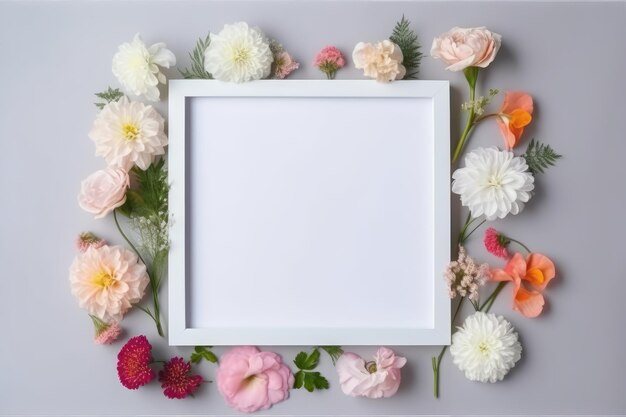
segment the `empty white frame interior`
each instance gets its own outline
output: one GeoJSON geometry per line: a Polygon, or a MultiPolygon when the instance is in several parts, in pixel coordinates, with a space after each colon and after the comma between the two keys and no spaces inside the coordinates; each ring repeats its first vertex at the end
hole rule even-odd
{"type": "Polygon", "coordinates": [[[444,344],[450,342],[449,304],[441,272],[449,260],[449,87],[446,81],[404,81],[384,85],[369,81],[261,81],[238,85],[212,81],[175,80],[170,83],[170,207],[174,218],[170,259],[170,345],[361,345],[444,344]]]}

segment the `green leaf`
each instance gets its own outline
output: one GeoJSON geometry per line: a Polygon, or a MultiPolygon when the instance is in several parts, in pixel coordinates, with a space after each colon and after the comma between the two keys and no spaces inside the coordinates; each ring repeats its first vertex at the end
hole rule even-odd
{"type": "Polygon", "coordinates": [[[339,346],[320,346],[320,348],[327,352],[331,359],[334,365],[336,364],[336,360],[344,353],[343,349],[339,346]]]}
{"type": "Polygon", "coordinates": [[[306,372],[304,378],[304,387],[307,391],[312,392],[314,391],[315,387],[316,373],[318,377],[319,376],[319,372],[306,372]]]}
{"type": "Polygon", "coordinates": [[[302,388],[304,381],[305,375],[304,371],[301,370],[295,373],[294,389],[298,389],[302,388]]]}
{"type": "Polygon", "coordinates": [[[124,204],[119,207],[120,212],[129,218],[133,213],[142,210],[140,209],[146,205],[141,195],[136,191],[128,189],[126,193],[126,200],[124,204]]]}
{"type": "Polygon", "coordinates": [[[124,94],[118,89],[113,89],[109,86],[105,91],[94,94],[100,99],[104,101],[95,103],[94,103],[101,111],[106,104],[119,100],[124,94]]]}
{"type": "Polygon", "coordinates": [[[208,362],[213,363],[217,363],[218,361],[218,359],[216,355],[211,351],[205,350],[207,351],[203,352],[203,356],[208,362]]]}
{"type": "Polygon", "coordinates": [[[205,70],[205,52],[210,43],[210,32],[205,39],[199,38],[193,51],[189,55],[191,62],[191,67],[179,71],[185,79],[213,79],[212,75],[205,70]]]}
{"type": "Polygon", "coordinates": [[[418,38],[414,31],[410,29],[410,21],[403,16],[401,20],[397,22],[389,39],[400,47],[403,54],[403,65],[406,69],[406,74],[403,79],[417,79],[417,75],[419,71],[421,60],[423,54],[419,51],[421,46],[418,41],[418,38]]]}
{"type": "Polygon", "coordinates": [[[323,376],[317,372],[316,371],[317,376],[314,382],[316,390],[317,389],[329,389],[329,383],[327,379],[323,376]]]}
{"type": "Polygon", "coordinates": [[[212,363],[217,363],[218,359],[216,355],[211,351],[209,350],[210,346],[204,347],[206,346],[196,346],[191,356],[191,362],[195,364],[199,363],[204,359],[212,363]]]}
{"type": "Polygon", "coordinates": [[[535,175],[538,173],[544,173],[544,170],[552,166],[554,166],[557,160],[563,156],[558,154],[548,145],[543,144],[537,141],[533,138],[528,146],[526,153],[522,156],[526,161],[529,167],[529,171],[535,175]]]}
{"type": "Polygon", "coordinates": [[[294,364],[300,369],[305,370],[313,370],[318,365],[320,357],[320,351],[316,348],[308,355],[304,352],[299,352],[294,360],[294,364]]]}
{"type": "Polygon", "coordinates": [[[307,356],[306,352],[299,352],[293,362],[299,369],[303,369],[305,361],[306,361],[307,357],[307,356]]]}
{"type": "Polygon", "coordinates": [[[190,359],[191,363],[196,364],[200,363],[202,359],[202,355],[198,353],[194,352],[193,352],[190,359]]]}

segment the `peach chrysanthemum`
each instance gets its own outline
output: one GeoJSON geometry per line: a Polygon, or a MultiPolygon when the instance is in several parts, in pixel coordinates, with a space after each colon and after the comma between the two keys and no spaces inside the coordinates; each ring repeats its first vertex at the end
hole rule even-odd
{"type": "Polygon", "coordinates": [[[85,309],[91,314],[106,322],[119,322],[134,303],[139,302],[143,296],[149,281],[145,265],[139,262],[137,255],[121,246],[105,246],[99,248],[89,247],[85,253],[77,255],[70,268],[70,280],[72,294],[78,299],[80,307],[85,309]]]}

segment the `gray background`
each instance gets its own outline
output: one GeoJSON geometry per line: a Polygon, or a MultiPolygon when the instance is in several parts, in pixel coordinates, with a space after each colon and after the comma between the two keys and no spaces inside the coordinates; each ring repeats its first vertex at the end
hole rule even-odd
{"type": "MultiPolygon", "coordinates": [[[[506,289],[492,310],[508,317],[519,331],[524,348],[523,359],[501,384],[487,385],[467,381],[446,356],[443,362],[441,400],[432,399],[430,358],[438,349],[431,347],[403,347],[396,349],[409,359],[401,389],[394,399],[374,401],[343,396],[327,358],[320,367],[334,386],[327,392],[292,391],[290,400],[271,409],[267,414],[620,414],[626,412],[626,370],[623,299],[626,292],[626,258],[623,253],[625,199],[621,180],[626,177],[624,127],[626,9],[624,3],[299,3],[120,2],[0,2],[0,178],[2,227],[0,235],[0,318],[0,414],[231,414],[212,384],[203,386],[194,399],[179,401],[165,399],[156,383],[132,393],[116,382],[115,357],[121,343],[103,348],[92,345],[90,321],[69,293],[68,268],[74,256],[73,240],[79,231],[92,230],[115,243],[121,243],[110,219],[95,221],[75,203],[80,180],[105,165],[86,136],[96,113],[93,93],[117,82],[110,72],[111,58],[118,45],[140,31],[147,43],[166,41],[184,66],[197,37],[235,21],[244,20],[263,28],[269,36],[277,38],[304,64],[293,78],[320,78],[321,74],[309,65],[315,53],[325,44],[335,44],[348,53],[358,41],[384,39],[403,12],[414,23],[427,53],[433,37],[454,26],[486,26],[503,35],[503,46],[496,60],[480,79],[480,88],[523,89],[535,96],[536,118],[524,138],[538,137],[565,155],[557,167],[537,179],[537,194],[521,215],[494,223],[496,227],[556,260],[559,278],[546,291],[548,306],[540,319],[527,319],[510,310],[510,289],[506,289]]],[[[157,337],[148,318],[137,309],[124,320],[128,336],[143,332],[153,341],[157,358],[180,353],[188,356],[188,349],[169,348],[157,337]]],[[[424,57],[421,78],[452,80],[453,108],[457,110],[466,93],[462,74],[445,72],[441,63],[424,57]]],[[[501,144],[495,123],[486,123],[478,128],[469,146],[501,144]]],[[[476,235],[469,248],[479,258],[499,264],[484,252],[476,235]]],[[[275,349],[290,361],[300,347],[281,347],[275,349]]],[[[355,69],[341,70],[337,78],[361,78],[355,69]]],[[[203,365],[200,372],[207,378],[213,378],[215,367],[203,365]]],[[[358,353],[372,355],[374,348],[354,348],[358,353]]],[[[458,136],[458,119],[454,118],[453,138],[458,136]]]]}

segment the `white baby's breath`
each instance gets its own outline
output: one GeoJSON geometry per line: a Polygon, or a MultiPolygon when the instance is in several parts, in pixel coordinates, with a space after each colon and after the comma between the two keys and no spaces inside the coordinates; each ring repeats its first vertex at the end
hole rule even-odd
{"type": "Polygon", "coordinates": [[[238,83],[266,78],[270,75],[273,58],[273,54],[270,48],[269,42],[259,29],[249,27],[245,21],[223,26],[225,27],[217,34],[211,34],[210,43],[205,52],[205,69],[218,80],[238,83]]]}
{"type": "Polygon", "coordinates": [[[477,312],[466,318],[463,325],[452,337],[452,343],[450,350],[455,365],[462,371],[469,380],[483,382],[489,382],[493,383],[502,380],[505,376],[521,357],[522,347],[518,340],[518,336],[511,324],[501,316],[477,312]]]}
{"type": "Polygon", "coordinates": [[[144,97],[148,100],[153,101],[158,101],[160,96],[158,86],[159,82],[163,84],[166,82],[166,77],[161,71],[159,67],[169,68],[176,64],[176,59],[173,53],[168,49],[164,43],[157,43],[148,47],[137,33],[130,43],[124,43],[118,47],[118,52],[113,56],[112,69],[113,73],[117,78],[127,93],[139,97],[144,97]]]}
{"type": "Polygon", "coordinates": [[[465,159],[465,167],[456,170],[453,175],[452,191],[461,196],[462,205],[467,206],[474,218],[485,215],[488,220],[503,218],[510,213],[515,215],[522,211],[524,205],[531,197],[531,192],[534,188],[534,178],[528,170],[528,166],[523,157],[515,157],[513,153],[508,151],[500,151],[495,148],[477,148],[468,154],[465,159]]]}

